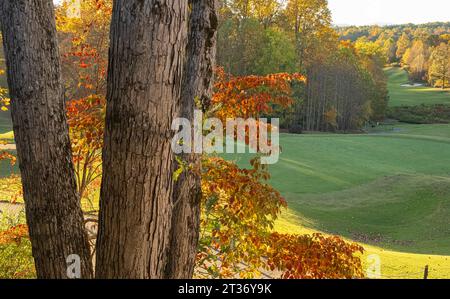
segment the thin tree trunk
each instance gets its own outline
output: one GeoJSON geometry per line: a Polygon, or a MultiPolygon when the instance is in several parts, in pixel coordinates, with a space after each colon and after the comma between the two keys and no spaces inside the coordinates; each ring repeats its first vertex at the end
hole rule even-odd
{"type": "Polygon", "coordinates": [[[446,90],[445,89],[446,84],[445,86],[446,82],[446,72],[444,69],[443,76],[442,82],[443,80],[442,86],[442,90],[446,90]]]}
{"type": "Polygon", "coordinates": [[[66,116],[55,23],[54,8],[51,0],[34,1],[30,0],[3,0],[0,6],[3,37],[7,66],[7,74],[11,100],[11,111],[19,163],[22,179],[27,220],[38,278],[67,278],[67,259],[69,255],[76,254],[81,258],[81,278],[92,278],[92,267],[90,259],[90,252],[77,190],[66,116]]]}
{"type": "MultiPolygon", "coordinates": [[[[176,183],[173,197],[175,206],[172,221],[171,243],[166,273],[167,278],[183,279],[192,278],[193,275],[198,244],[200,221],[201,179],[200,173],[201,165],[201,156],[193,153],[181,155],[181,159],[190,167],[181,174],[176,183]]],[[[217,5],[216,0],[191,0],[192,10],[190,18],[190,30],[187,57],[187,62],[184,75],[181,108],[180,116],[189,120],[193,123],[196,98],[206,109],[209,105],[213,87],[213,72],[215,63],[216,47],[216,34],[218,23],[216,12],[217,5]]]]}
{"type": "Polygon", "coordinates": [[[188,6],[187,1],[171,0],[116,0],[114,3],[111,30],[107,95],[107,108],[103,157],[103,166],[104,172],[102,181],[97,250],[96,278],[134,278],[143,279],[164,277],[168,250],[172,211],[173,171],[174,167],[171,140],[174,134],[171,127],[181,95],[181,89],[187,39],[187,29],[188,6]]]}

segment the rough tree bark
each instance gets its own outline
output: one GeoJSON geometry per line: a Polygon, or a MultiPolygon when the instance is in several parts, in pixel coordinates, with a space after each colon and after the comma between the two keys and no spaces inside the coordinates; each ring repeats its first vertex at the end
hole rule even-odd
{"type": "Polygon", "coordinates": [[[188,1],[172,0],[116,0],[114,3],[111,27],[107,96],[107,107],[103,161],[104,172],[102,182],[97,249],[96,278],[135,278],[140,279],[163,278],[167,259],[172,211],[173,172],[174,164],[171,142],[174,133],[171,129],[171,124],[176,114],[176,107],[180,100],[188,26],[188,1]]]}
{"type": "Polygon", "coordinates": [[[66,116],[55,23],[54,9],[52,0],[2,0],[0,6],[0,13],[7,68],[7,73],[11,102],[11,111],[19,163],[22,179],[27,219],[38,278],[67,278],[67,265],[66,260],[69,255],[76,254],[81,257],[81,276],[88,279],[93,275],[89,247],[85,230],[83,216],[77,192],[66,116]]]}
{"type": "MultiPolygon", "coordinates": [[[[183,81],[180,116],[193,122],[197,99],[205,109],[209,104],[213,88],[213,76],[216,52],[216,40],[218,21],[216,13],[217,4],[216,0],[190,0],[191,8],[189,38],[186,63],[183,81]]],[[[200,221],[201,179],[200,173],[201,165],[201,156],[196,153],[181,155],[181,159],[191,168],[183,172],[175,183],[173,199],[175,204],[172,218],[171,241],[166,272],[166,278],[183,279],[192,278],[193,275],[198,244],[200,221]]]]}

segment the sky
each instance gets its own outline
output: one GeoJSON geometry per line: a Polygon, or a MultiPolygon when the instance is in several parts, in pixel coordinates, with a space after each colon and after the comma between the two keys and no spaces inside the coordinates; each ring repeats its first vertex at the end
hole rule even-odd
{"type": "MultiPolygon", "coordinates": [[[[335,25],[371,25],[375,24],[382,25],[396,24],[415,23],[415,24],[439,21],[450,21],[450,0],[328,0],[330,8],[332,12],[335,25]]],[[[61,2],[61,0],[54,0],[55,3],[61,2]]]]}
{"type": "Polygon", "coordinates": [[[335,25],[370,25],[375,24],[384,25],[393,24],[416,23],[415,24],[439,21],[450,21],[450,0],[328,0],[330,9],[332,12],[335,25]]]}

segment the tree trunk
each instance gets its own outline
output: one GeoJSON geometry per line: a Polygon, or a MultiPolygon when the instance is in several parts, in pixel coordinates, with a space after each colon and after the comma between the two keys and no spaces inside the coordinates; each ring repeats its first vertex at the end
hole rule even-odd
{"type": "Polygon", "coordinates": [[[446,90],[445,89],[446,84],[445,86],[446,83],[446,72],[444,69],[442,81],[443,82],[442,85],[442,90],[446,90]]]}
{"type": "Polygon", "coordinates": [[[114,3],[111,30],[107,94],[107,106],[103,160],[104,175],[102,180],[97,251],[96,278],[132,278],[143,279],[164,277],[168,251],[172,211],[173,172],[174,162],[171,141],[174,133],[170,128],[181,96],[181,89],[187,39],[187,26],[188,8],[187,1],[171,0],[116,0],[114,3]]]}
{"type": "MultiPolygon", "coordinates": [[[[215,63],[216,45],[216,34],[218,23],[216,12],[217,5],[216,0],[191,0],[192,10],[190,18],[190,30],[186,64],[184,76],[180,116],[189,120],[193,123],[196,98],[200,101],[204,109],[209,106],[213,88],[213,72],[215,63]]],[[[201,181],[200,171],[201,167],[201,155],[193,154],[184,154],[180,157],[190,168],[182,173],[175,185],[173,200],[175,205],[172,220],[171,244],[166,272],[166,278],[184,279],[192,278],[194,269],[198,244],[200,221],[201,181]]]]}
{"type": "Polygon", "coordinates": [[[51,0],[34,1],[30,0],[3,0],[0,7],[4,47],[7,65],[7,74],[11,100],[11,111],[19,163],[22,179],[27,220],[38,278],[67,278],[67,259],[69,255],[76,254],[81,258],[81,278],[92,278],[92,270],[89,247],[77,190],[71,152],[68,127],[66,119],[64,96],[62,83],[53,4],[51,0]]]}

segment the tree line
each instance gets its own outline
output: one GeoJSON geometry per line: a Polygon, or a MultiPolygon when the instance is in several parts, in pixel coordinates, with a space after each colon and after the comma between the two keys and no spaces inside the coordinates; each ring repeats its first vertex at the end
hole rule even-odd
{"type": "Polygon", "coordinates": [[[265,74],[283,72],[299,72],[308,77],[306,85],[300,85],[295,88],[296,102],[292,107],[279,113],[282,120],[282,127],[292,132],[311,131],[350,131],[359,129],[368,122],[375,122],[383,119],[388,102],[386,83],[382,70],[385,60],[382,50],[378,48],[369,50],[340,40],[339,32],[332,27],[331,13],[326,0],[290,0],[286,1],[270,0],[227,0],[221,2],[219,13],[218,46],[218,64],[224,67],[225,71],[235,75],[265,74]]]}
{"type": "Polygon", "coordinates": [[[440,23],[433,23],[417,25],[409,24],[388,26],[384,27],[376,26],[346,27],[338,29],[342,40],[350,40],[359,43],[372,43],[377,45],[383,49],[383,54],[389,63],[399,64],[407,70],[411,81],[428,83],[432,86],[444,89],[450,85],[450,23],[440,23]]]}

